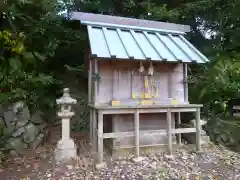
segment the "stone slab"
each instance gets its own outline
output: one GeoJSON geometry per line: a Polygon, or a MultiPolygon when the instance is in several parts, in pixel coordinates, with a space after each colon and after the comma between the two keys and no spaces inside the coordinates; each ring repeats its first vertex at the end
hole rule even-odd
{"type": "Polygon", "coordinates": [[[55,150],[55,160],[58,162],[62,162],[67,161],[71,159],[76,159],[77,157],[77,148],[73,140],[71,139],[67,139],[65,140],[61,140],[59,141],[55,150]]]}

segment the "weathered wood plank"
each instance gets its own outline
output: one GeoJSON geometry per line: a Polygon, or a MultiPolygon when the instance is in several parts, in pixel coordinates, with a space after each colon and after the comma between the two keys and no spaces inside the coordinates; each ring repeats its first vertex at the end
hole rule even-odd
{"type": "Polygon", "coordinates": [[[115,68],[111,71],[113,71],[113,81],[108,83],[112,83],[113,84],[112,88],[113,88],[112,100],[119,100],[118,93],[119,95],[119,70],[118,68],[115,68]]]}
{"type": "MultiPolygon", "coordinates": [[[[181,113],[179,112],[177,112],[177,124],[176,122],[177,128],[180,128],[181,122],[181,113]]],[[[177,141],[180,146],[181,144],[181,133],[177,134],[177,141]]]]}
{"type": "Polygon", "coordinates": [[[97,134],[98,136],[97,131],[97,123],[96,110],[94,109],[92,109],[92,118],[93,118],[92,122],[93,120],[92,124],[93,122],[92,127],[92,142],[93,140],[92,145],[93,151],[96,152],[97,150],[97,134]]]}
{"type": "Polygon", "coordinates": [[[172,80],[173,76],[171,75],[173,75],[172,71],[172,67],[170,66],[168,70],[168,98],[172,98],[172,94],[173,82],[172,80]]]}
{"type": "MultiPolygon", "coordinates": [[[[116,110],[118,109],[105,109],[103,110],[103,114],[134,114],[135,110],[134,109],[130,109],[124,108],[126,109],[119,108],[121,109],[116,110]]],[[[158,108],[152,109],[154,108],[149,107],[149,109],[143,108],[144,109],[139,109],[139,113],[165,113],[167,112],[167,108],[163,109],[164,108],[160,109],[156,109],[158,108]]],[[[196,108],[174,108],[170,110],[173,112],[195,112],[196,110],[196,108]]],[[[137,109],[137,106],[136,107],[137,109]]]]}
{"type": "Polygon", "coordinates": [[[118,132],[116,133],[104,133],[103,136],[104,139],[117,138],[132,137],[136,136],[134,134],[134,132],[118,132]]]}
{"type": "Polygon", "coordinates": [[[240,113],[233,113],[233,116],[238,117],[240,117],[240,113]]]}
{"type": "Polygon", "coordinates": [[[162,105],[158,105],[144,106],[139,105],[137,106],[123,105],[116,107],[118,106],[110,106],[107,104],[97,105],[89,104],[89,106],[97,109],[103,109],[101,110],[110,109],[118,109],[116,110],[125,109],[163,109],[170,108],[174,109],[181,108],[195,108],[195,112],[196,110],[196,108],[200,108],[204,106],[201,104],[186,104],[170,105],[172,104],[166,105],[167,104],[162,105]]]}
{"type": "Polygon", "coordinates": [[[92,61],[93,60],[89,59],[89,63],[88,76],[88,102],[91,103],[92,101],[92,61]]]}
{"type": "Polygon", "coordinates": [[[123,114],[134,114],[135,112],[135,110],[133,109],[126,109],[122,110],[103,110],[103,114],[120,114],[118,115],[123,114]]]}
{"type": "Polygon", "coordinates": [[[98,72],[101,79],[101,80],[98,87],[99,88],[98,93],[98,104],[102,104],[106,103],[106,104],[110,102],[112,100],[113,96],[113,87],[112,89],[113,83],[111,83],[113,80],[113,74],[111,66],[111,61],[106,61],[108,60],[101,61],[100,59],[99,64],[98,72]]]}
{"type": "Polygon", "coordinates": [[[240,110],[240,106],[233,106],[233,109],[236,110],[240,110]]]}
{"type": "Polygon", "coordinates": [[[184,81],[185,79],[184,84],[184,100],[187,104],[188,100],[188,81],[187,83],[188,71],[187,73],[188,69],[187,64],[183,64],[183,71],[184,81]]]}
{"type": "Polygon", "coordinates": [[[172,134],[176,134],[187,133],[192,133],[196,132],[196,128],[180,128],[178,129],[174,129],[172,130],[172,134]]]}
{"type": "Polygon", "coordinates": [[[93,111],[91,107],[90,110],[89,114],[90,112],[89,116],[90,114],[89,119],[90,117],[89,122],[89,129],[90,127],[89,138],[90,142],[92,145],[93,139],[92,140],[93,134],[93,111]]]}
{"type": "MultiPolygon", "coordinates": [[[[115,133],[104,133],[103,136],[104,139],[114,138],[118,138],[131,137],[135,136],[134,133],[135,132],[119,132],[115,133]]],[[[156,135],[167,135],[167,130],[163,130],[165,129],[161,130],[153,130],[139,131],[139,134],[147,136],[148,134],[149,136],[156,135]]],[[[172,134],[187,133],[192,133],[196,132],[196,128],[180,128],[178,129],[172,129],[172,134]]]]}
{"type": "MultiPolygon", "coordinates": [[[[95,106],[97,104],[98,100],[99,91],[98,90],[98,85],[99,83],[97,79],[95,79],[94,82],[94,102],[93,102],[95,106]]],[[[98,68],[98,62],[95,58],[94,63],[94,72],[95,76],[99,73],[98,68]]]]}
{"type": "MultiPolygon", "coordinates": [[[[112,127],[113,133],[119,133],[118,130],[118,125],[117,127],[118,123],[117,125],[119,119],[119,115],[113,115],[112,118],[112,127]]],[[[105,137],[105,135],[108,134],[110,135],[110,139],[111,137],[112,135],[114,139],[113,140],[113,149],[116,149],[117,136],[113,136],[115,135],[111,133],[104,133],[103,136],[104,139],[105,137]]]]}
{"type": "Polygon", "coordinates": [[[200,117],[200,108],[197,108],[196,113],[196,119],[195,117],[196,121],[196,147],[197,151],[201,151],[201,132],[200,117]]]}
{"type": "Polygon", "coordinates": [[[172,152],[172,121],[171,123],[172,119],[171,115],[171,111],[170,107],[167,111],[167,123],[168,127],[167,131],[168,137],[168,152],[171,156],[172,152]]]}
{"type": "MultiPolygon", "coordinates": [[[[161,146],[166,147],[166,144],[149,144],[145,145],[141,145],[139,146],[140,148],[149,147],[161,146]]],[[[135,146],[133,145],[125,145],[127,146],[116,147],[115,151],[116,150],[121,149],[126,149],[135,148],[135,146]]]]}
{"type": "MultiPolygon", "coordinates": [[[[140,109],[139,112],[142,113],[165,113],[167,112],[167,108],[163,109],[159,109],[155,108],[157,109],[153,109],[151,108],[147,109],[143,108],[145,109],[140,109]]],[[[171,112],[195,112],[196,110],[196,108],[173,108],[172,107],[171,112]]]]}
{"type": "Polygon", "coordinates": [[[103,161],[103,114],[101,110],[99,110],[98,113],[98,162],[100,165],[103,161]]]}
{"type": "Polygon", "coordinates": [[[138,157],[139,157],[139,110],[137,109],[134,115],[134,119],[135,133],[135,156],[138,157]]]}

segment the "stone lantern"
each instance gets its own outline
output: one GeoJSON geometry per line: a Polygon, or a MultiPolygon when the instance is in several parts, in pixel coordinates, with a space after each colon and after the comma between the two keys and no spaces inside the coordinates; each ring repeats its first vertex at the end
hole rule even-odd
{"type": "Polygon", "coordinates": [[[66,161],[71,159],[75,159],[77,156],[76,146],[73,140],[73,139],[70,138],[70,120],[73,115],[74,117],[74,112],[71,111],[71,105],[76,104],[77,102],[77,100],[70,97],[69,92],[69,88],[64,88],[63,92],[63,96],[59,99],[56,100],[56,102],[61,108],[60,112],[57,113],[58,117],[60,117],[62,120],[62,139],[58,141],[58,143],[55,152],[55,160],[58,162],[66,161]]]}

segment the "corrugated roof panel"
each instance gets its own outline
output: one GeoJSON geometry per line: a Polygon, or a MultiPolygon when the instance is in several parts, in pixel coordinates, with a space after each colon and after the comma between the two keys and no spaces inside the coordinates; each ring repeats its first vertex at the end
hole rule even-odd
{"type": "Polygon", "coordinates": [[[128,30],[125,25],[122,29],[118,26],[114,28],[112,24],[110,27],[108,25],[104,26],[101,23],[101,26],[92,24],[88,26],[88,31],[90,43],[91,51],[92,55],[94,55],[100,58],[108,58],[129,59],[146,60],[150,59],[156,61],[167,61],[172,62],[176,61],[189,62],[203,63],[209,60],[200,52],[188,41],[181,34],[171,33],[162,33],[158,31],[154,32],[155,31],[151,30],[152,31],[129,28],[128,30]]]}
{"type": "Polygon", "coordinates": [[[173,36],[173,38],[178,44],[188,55],[189,57],[190,55],[191,60],[196,61],[201,61],[201,59],[193,50],[189,48],[187,44],[183,42],[183,40],[178,36],[173,36]]]}
{"type": "Polygon", "coordinates": [[[139,32],[137,32],[135,33],[137,38],[138,38],[143,50],[144,50],[145,53],[148,58],[149,56],[149,58],[154,60],[158,59],[162,59],[157,52],[153,47],[153,45],[151,43],[144,34],[145,33],[139,32]]]}
{"type": "Polygon", "coordinates": [[[206,56],[205,56],[196,48],[186,39],[181,35],[178,36],[182,39],[180,40],[184,40],[183,41],[187,46],[188,44],[188,48],[189,48],[200,57],[203,62],[208,62],[209,61],[206,56]]]}
{"type": "Polygon", "coordinates": [[[159,54],[161,55],[162,59],[164,59],[170,61],[177,61],[177,60],[167,47],[160,41],[159,40],[159,39],[156,34],[151,33],[147,33],[147,35],[150,41],[152,42],[154,48],[155,47],[157,49],[159,54]]]}
{"type": "Polygon", "coordinates": [[[114,57],[115,54],[116,58],[120,58],[127,59],[129,58],[124,47],[123,43],[122,43],[120,38],[116,30],[111,29],[107,29],[106,31],[107,35],[106,36],[111,53],[114,57]]]}
{"type": "Polygon", "coordinates": [[[129,55],[135,59],[140,59],[138,60],[146,59],[145,56],[139,47],[137,43],[134,39],[131,33],[129,32],[131,31],[127,31],[123,30],[121,34],[122,34],[122,39],[125,45],[127,50],[130,54],[129,55]]]}
{"type": "Polygon", "coordinates": [[[170,39],[168,35],[165,35],[157,34],[160,40],[164,43],[166,47],[168,47],[171,52],[177,60],[184,61],[186,61],[190,62],[190,59],[183,53],[181,49],[179,49],[177,45],[170,39]]]}
{"type": "Polygon", "coordinates": [[[100,57],[110,57],[110,55],[107,46],[107,42],[105,40],[103,33],[102,28],[93,28],[90,26],[89,25],[88,30],[90,43],[91,51],[92,55],[100,57]]]}

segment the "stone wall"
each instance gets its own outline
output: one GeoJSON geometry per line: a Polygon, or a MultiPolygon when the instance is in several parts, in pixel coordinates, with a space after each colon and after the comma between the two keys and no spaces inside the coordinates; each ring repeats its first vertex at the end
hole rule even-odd
{"type": "MultiPolygon", "coordinates": [[[[9,137],[7,141],[6,146],[5,148],[11,150],[11,152],[17,153],[21,153],[24,149],[30,148],[34,149],[37,148],[44,138],[46,134],[47,130],[46,128],[47,124],[46,123],[42,118],[42,113],[39,111],[37,111],[31,115],[29,111],[29,108],[22,102],[18,102],[13,104],[13,105],[6,108],[4,108],[0,106],[0,111],[2,115],[0,119],[4,122],[5,126],[4,129],[7,130],[7,136],[9,137]]],[[[6,131],[5,134],[6,136],[6,131]]]]}

